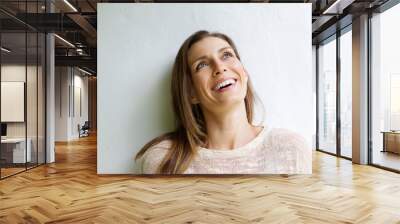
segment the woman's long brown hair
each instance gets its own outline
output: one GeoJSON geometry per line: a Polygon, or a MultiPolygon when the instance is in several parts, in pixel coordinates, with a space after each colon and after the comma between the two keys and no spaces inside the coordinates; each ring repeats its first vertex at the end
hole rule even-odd
{"type": "MultiPolygon", "coordinates": [[[[192,79],[190,69],[188,65],[188,52],[192,45],[206,37],[215,37],[220,38],[228,42],[233,49],[238,59],[241,60],[234,42],[227,35],[220,33],[201,30],[196,32],[186,39],[180,48],[177,55],[173,66],[171,86],[172,101],[175,118],[175,130],[155,138],[146,144],[137,154],[135,159],[141,158],[148,149],[165,140],[172,140],[172,145],[168,152],[159,166],[157,173],[166,174],[182,174],[188,167],[196,154],[196,147],[205,145],[207,141],[207,134],[205,120],[199,104],[192,104],[190,91],[193,87],[192,79]]],[[[253,119],[255,95],[249,78],[245,100],[245,105],[248,122],[252,123],[253,119]]]]}

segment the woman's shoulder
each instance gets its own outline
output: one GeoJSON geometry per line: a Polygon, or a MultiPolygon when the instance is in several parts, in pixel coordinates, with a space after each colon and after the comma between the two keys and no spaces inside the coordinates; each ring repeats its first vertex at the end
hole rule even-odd
{"type": "Polygon", "coordinates": [[[269,131],[268,136],[268,141],[273,150],[279,154],[281,158],[288,159],[294,159],[296,164],[296,173],[311,174],[312,154],[312,150],[309,144],[303,135],[299,133],[292,130],[281,128],[274,128],[269,131]]]}
{"type": "Polygon", "coordinates": [[[147,149],[147,150],[143,155],[141,159],[141,165],[142,173],[145,174],[153,174],[157,173],[157,170],[159,166],[163,160],[169,149],[171,148],[172,144],[172,140],[164,140],[147,149]]]}
{"type": "Polygon", "coordinates": [[[299,151],[307,151],[311,148],[308,145],[307,140],[299,133],[292,130],[287,129],[283,128],[274,128],[269,131],[269,132],[267,136],[268,141],[271,143],[274,148],[279,148],[280,150],[299,151]]]}
{"type": "Polygon", "coordinates": [[[289,129],[281,128],[271,128],[267,136],[268,136],[269,139],[274,141],[274,143],[282,144],[286,144],[305,143],[306,141],[306,139],[299,133],[295,131],[289,129]]]}

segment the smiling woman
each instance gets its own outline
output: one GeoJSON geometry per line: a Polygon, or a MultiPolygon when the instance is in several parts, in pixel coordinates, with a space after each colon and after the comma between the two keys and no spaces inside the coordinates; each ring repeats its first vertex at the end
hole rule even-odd
{"type": "Polygon", "coordinates": [[[167,133],[152,140],[141,149],[136,156],[142,163],[142,173],[147,174],[295,174],[311,174],[311,149],[302,136],[289,130],[272,128],[265,126],[256,126],[252,124],[254,112],[255,94],[248,73],[241,62],[240,56],[234,43],[227,35],[220,33],[211,33],[207,31],[198,31],[190,36],[182,45],[177,54],[173,68],[171,87],[176,126],[175,131],[167,133]]]}

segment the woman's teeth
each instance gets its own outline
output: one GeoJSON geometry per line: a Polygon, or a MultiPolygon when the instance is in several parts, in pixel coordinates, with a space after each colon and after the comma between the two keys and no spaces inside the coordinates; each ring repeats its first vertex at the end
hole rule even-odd
{"type": "Polygon", "coordinates": [[[222,88],[235,83],[235,80],[233,79],[228,79],[218,84],[217,85],[215,88],[215,90],[220,90],[222,88]]]}

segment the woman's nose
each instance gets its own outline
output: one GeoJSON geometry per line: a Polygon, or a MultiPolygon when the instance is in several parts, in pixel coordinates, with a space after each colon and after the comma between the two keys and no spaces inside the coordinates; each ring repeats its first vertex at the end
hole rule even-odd
{"type": "Polygon", "coordinates": [[[214,73],[213,75],[215,76],[220,75],[225,72],[227,71],[227,70],[224,64],[219,62],[215,62],[215,66],[214,73]]]}

